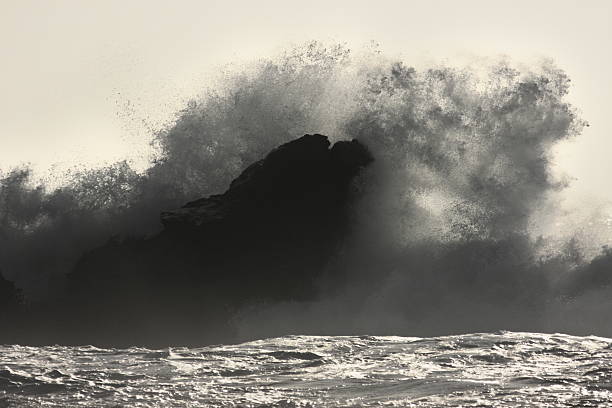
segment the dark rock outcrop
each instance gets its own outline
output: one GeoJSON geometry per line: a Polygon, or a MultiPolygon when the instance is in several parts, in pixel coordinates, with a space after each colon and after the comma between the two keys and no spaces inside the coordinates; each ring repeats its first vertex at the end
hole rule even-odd
{"type": "Polygon", "coordinates": [[[14,283],[4,278],[0,270],[0,343],[14,343],[20,340],[22,311],[21,308],[22,304],[21,294],[20,290],[15,287],[14,283]]]}
{"type": "Polygon", "coordinates": [[[169,344],[197,344],[231,340],[231,317],[240,308],[259,302],[313,299],[317,294],[317,283],[325,267],[348,232],[353,179],[361,169],[373,160],[367,149],[357,141],[336,142],[331,148],[327,137],[317,134],[303,136],[272,151],[262,160],[251,165],[232,182],[227,192],[191,202],[179,209],[165,212],[160,216],[165,229],[154,238],[113,241],[83,257],[70,277],[70,302],[74,322],[65,331],[73,333],[74,342],[117,345],[130,344],[164,345],[169,344]]]}
{"type": "Polygon", "coordinates": [[[16,288],[13,282],[6,280],[3,276],[0,270],[0,318],[4,312],[15,309],[17,307],[19,299],[19,292],[16,288]]]}
{"type": "Polygon", "coordinates": [[[337,210],[342,211],[349,183],[358,170],[372,160],[366,149],[356,141],[336,143],[331,149],[327,137],[316,134],[306,136],[283,145],[269,153],[266,158],[251,165],[237,178],[233,180],[228,190],[223,195],[215,195],[188,203],[180,209],[162,213],[161,219],[166,229],[211,227],[236,220],[251,222],[256,220],[245,220],[245,218],[266,216],[271,218],[266,221],[278,224],[277,220],[287,211],[295,218],[301,207],[305,216],[312,214],[326,216],[337,210]]]}

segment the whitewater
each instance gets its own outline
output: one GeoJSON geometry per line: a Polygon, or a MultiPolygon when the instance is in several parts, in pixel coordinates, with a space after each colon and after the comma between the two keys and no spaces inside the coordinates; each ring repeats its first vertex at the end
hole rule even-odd
{"type": "Polygon", "coordinates": [[[612,406],[612,339],[591,336],[581,337],[559,334],[496,332],[425,338],[385,336],[289,336],[260,340],[234,345],[220,345],[197,348],[173,348],[157,350],[135,347],[124,349],[104,349],[91,346],[71,347],[60,346],[32,347],[5,345],[0,347],[0,407],[278,407],[368,407],[372,406],[455,407],[589,407],[612,406]]]}

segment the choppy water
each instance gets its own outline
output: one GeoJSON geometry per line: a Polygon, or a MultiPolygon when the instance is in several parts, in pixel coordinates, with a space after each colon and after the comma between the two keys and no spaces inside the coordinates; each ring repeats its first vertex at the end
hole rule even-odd
{"type": "Polygon", "coordinates": [[[141,348],[119,349],[102,349],[94,347],[46,347],[0,346],[0,407],[194,407],[207,406],[283,407],[338,406],[493,407],[503,406],[566,407],[612,406],[612,339],[541,334],[504,332],[495,334],[475,334],[434,338],[293,336],[256,341],[237,345],[152,350],[141,348]]]}

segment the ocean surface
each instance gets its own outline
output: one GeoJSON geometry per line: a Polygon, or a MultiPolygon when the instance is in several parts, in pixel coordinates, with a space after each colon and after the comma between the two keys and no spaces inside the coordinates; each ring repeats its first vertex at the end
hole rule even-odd
{"type": "Polygon", "coordinates": [[[431,407],[591,407],[612,406],[612,339],[551,334],[502,332],[491,334],[474,334],[427,338],[361,336],[357,337],[291,336],[256,341],[235,345],[153,350],[143,348],[103,349],[90,346],[78,347],[27,347],[15,345],[0,346],[0,407],[347,407],[394,406],[431,407]]]}

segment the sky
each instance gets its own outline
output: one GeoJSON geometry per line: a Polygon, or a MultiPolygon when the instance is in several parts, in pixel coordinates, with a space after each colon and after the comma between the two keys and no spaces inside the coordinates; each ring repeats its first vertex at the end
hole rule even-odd
{"type": "Polygon", "coordinates": [[[552,58],[573,80],[569,98],[590,124],[579,139],[558,146],[554,169],[575,179],[568,191],[576,202],[597,197],[612,201],[612,191],[608,177],[612,172],[612,125],[609,118],[612,95],[612,46],[612,2],[603,0],[565,1],[359,1],[173,1],[140,1],[0,0],[0,170],[28,162],[39,170],[67,168],[74,164],[98,165],[126,158],[143,164],[151,131],[168,122],[185,101],[201,92],[222,69],[272,55],[296,44],[311,40],[346,43],[350,47],[363,47],[375,41],[386,54],[399,56],[418,65],[433,59],[450,61],[474,57],[507,55],[515,61],[528,63],[544,57],[552,58]]]}

